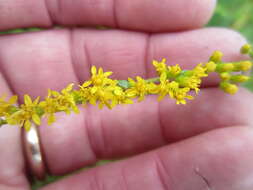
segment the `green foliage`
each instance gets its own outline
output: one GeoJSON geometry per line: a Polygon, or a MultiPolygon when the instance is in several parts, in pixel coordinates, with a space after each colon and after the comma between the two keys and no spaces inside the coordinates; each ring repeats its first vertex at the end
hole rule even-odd
{"type": "Polygon", "coordinates": [[[0,32],[0,36],[2,34],[10,34],[19,33],[28,32],[39,31],[42,29],[36,28],[26,28],[22,29],[17,29],[11,30],[0,32]]]}
{"type": "Polygon", "coordinates": [[[231,28],[240,32],[252,43],[253,43],[253,0],[219,0],[218,3],[215,13],[215,14],[212,19],[209,23],[209,26],[216,26],[227,27],[231,28]]]}

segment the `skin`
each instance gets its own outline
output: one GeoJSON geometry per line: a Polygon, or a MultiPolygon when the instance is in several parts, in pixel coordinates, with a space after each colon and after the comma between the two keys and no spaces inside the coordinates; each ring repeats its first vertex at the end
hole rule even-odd
{"type": "MultiPolygon", "coordinates": [[[[42,188],[44,190],[82,190],[102,190],[121,189],[137,190],[141,189],[152,190],[183,190],[209,189],[224,190],[249,190],[253,188],[252,174],[253,168],[253,132],[252,127],[253,95],[243,88],[235,96],[227,95],[217,88],[218,81],[215,75],[204,81],[201,91],[194,101],[190,101],[186,106],[176,106],[174,101],[166,99],[159,103],[151,95],[143,102],[132,105],[116,107],[112,110],[105,109],[101,110],[91,105],[81,109],[81,114],[67,116],[61,113],[57,113],[57,122],[48,127],[45,120],[40,127],[41,139],[49,171],[56,175],[63,175],[96,162],[100,159],[113,159],[131,156],[127,159],[91,169],[79,172],[42,188]]],[[[179,64],[184,68],[191,68],[197,63],[205,61],[216,48],[225,54],[224,61],[246,59],[238,53],[241,45],[245,43],[245,39],[235,32],[227,29],[210,28],[200,29],[211,18],[216,1],[173,0],[161,2],[148,0],[131,1],[117,0],[94,1],[84,0],[77,0],[73,3],[67,0],[57,1],[3,0],[0,5],[0,30],[24,27],[48,27],[48,29],[40,32],[0,36],[0,94],[17,94],[21,96],[26,93],[34,97],[45,96],[47,87],[58,91],[71,82],[80,83],[88,78],[90,65],[102,66],[106,70],[114,71],[113,77],[120,79],[133,76],[152,77],[155,73],[150,63],[154,59],[168,58],[168,64],[179,64]],[[110,30],[67,28],[74,25],[84,26],[105,25],[115,28],[110,30]],[[61,29],[51,29],[55,24],[67,27],[61,29]]],[[[11,126],[5,126],[0,129],[0,190],[30,190],[30,185],[26,177],[24,159],[21,147],[20,128],[11,126]]]]}

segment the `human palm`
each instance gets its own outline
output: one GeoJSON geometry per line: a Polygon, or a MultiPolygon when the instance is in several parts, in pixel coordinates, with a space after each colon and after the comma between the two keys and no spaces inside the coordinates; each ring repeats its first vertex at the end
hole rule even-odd
{"type": "MultiPolygon", "coordinates": [[[[199,189],[236,190],[248,190],[253,188],[252,172],[253,144],[252,118],[253,104],[253,95],[243,88],[234,96],[227,95],[217,88],[218,82],[214,75],[204,81],[203,87],[196,99],[183,106],[176,105],[172,100],[166,99],[158,104],[155,97],[147,97],[145,101],[137,104],[117,107],[112,110],[104,109],[100,110],[92,105],[82,109],[80,115],[57,113],[57,122],[48,127],[45,121],[39,128],[47,165],[51,174],[63,175],[96,162],[101,159],[115,159],[132,156],[130,158],[80,172],[44,187],[43,190],[77,190],[81,189],[94,190],[128,189],[133,190],[195,190],[199,189]]],[[[106,70],[112,70],[114,78],[123,79],[139,75],[148,78],[156,74],[150,63],[153,59],[167,58],[170,64],[179,64],[184,68],[190,68],[198,63],[207,59],[214,50],[219,49],[225,54],[224,60],[239,60],[244,58],[239,54],[239,47],[246,42],[240,35],[230,30],[218,28],[198,29],[207,22],[213,10],[216,1],[191,1],[187,0],[155,1],[150,0],[128,1],[96,1],[82,0],[70,1],[66,0],[50,1],[9,1],[0,2],[0,30],[23,27],[50,27],[46,30],[29,33],[0,36],[0,94],[16,94],[21,96],[27,93],[33,96],[45,96],[48,89],[60,90],[71,82],[80,83],[89,78],[89,69],[91,65],[101,66],[106,70]],[[94,26],[105,25],[116,29],[97,30],[93,28],[78,28],[72,26],[94,26]],[[56,29],[51,28],[57,24],[65,27],[56,29]]],[[[26,177],[24,159],[21,147],[20,128],[5,126],[0,129],[0,190],[27,190],[31,188],[26,177]]]]}

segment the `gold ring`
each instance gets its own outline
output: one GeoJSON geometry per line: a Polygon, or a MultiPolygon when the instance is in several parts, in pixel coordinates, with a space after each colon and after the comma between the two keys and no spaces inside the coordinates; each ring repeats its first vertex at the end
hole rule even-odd
{"type": "Polygon", "coordinates": [[[46,173],[46,166],[43,158],[40,140],[40,136],[39,135],[38,130],[34,123],[33,122],[29,131],[26,131],[23,127],[23,139],[24,151],[26,159],[28,166],[29,171],[32,177],[34,177],[40,180],[41,180],[45,179],[46,173]]]}

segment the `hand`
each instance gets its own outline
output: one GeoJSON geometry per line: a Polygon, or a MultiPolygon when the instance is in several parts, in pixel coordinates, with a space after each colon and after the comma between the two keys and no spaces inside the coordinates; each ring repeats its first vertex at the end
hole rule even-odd
{"type": "MultiPolygon", "coordinates": [[[[134,157],[95,168],[79,172],[41,189],[44,190],[110,190],[115,189],[144,190],[198,190],[205,189],[228,190],[249,190],[253,188],[252,172],[253,144],[252,116],[253,108],[253,95],[243,88],[235,96],[227,95],[217,88],[218,82],[214,76],[204,81],[204,85],[196,99],[183,106],[175,105],[174,101],[166,99],[159,103],[151,95],[144,102],[126,106],[119,106],[111,110],[106,109],[100,110],[93,106],[82,108],[80,114],[68,116],[62,113],[57,114],[57,122],[47,127],[46,122],[39,127],[47,164],[51,174],[64,175],[77,169],[93,164],[100,159],[114,159],[130,156],[134,157]]],[[[0,30],[24,27],[47,27],[51,28],[38,32],[0,36],[0,94],[17,94],[21,96],[26,93],[34,96],[45,96],[48,88],[59,90],[71,82],[80,83],[88,78],[90,65],[102,66],[106,70],[113,70],[115,79],[123,79],[137,75],[151,77],[155,72],[151,64],[152,59],[168,58],[169,64],[179,64],[184,68],[189,68],[200,62],[206,61],[212,52],[217,49],[223,52],[227,61],[244,59],[239,54],[239,47],[246,42],[240,35],[227,29],[215,28],[195,29],[205,25],[214,10],[215,0],[207,1],[172,0],[168,1],[143,0],[133,1],[122,0],[114,1],[71,1],[67,0],[57,1],[26,1],[5,1],[0,3],[0,30]],[[104,30],[72,28],[51,29],[54,24],[64,26],[106,25],[118,29],[104,30]]],[[[25,164],[21,146],[20,131],[19,127],[5,126],[0,129],[0,190],[29,190],[30,186],[24,171],[25,164]]]]}

